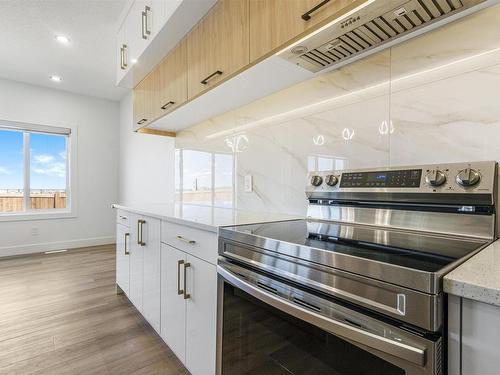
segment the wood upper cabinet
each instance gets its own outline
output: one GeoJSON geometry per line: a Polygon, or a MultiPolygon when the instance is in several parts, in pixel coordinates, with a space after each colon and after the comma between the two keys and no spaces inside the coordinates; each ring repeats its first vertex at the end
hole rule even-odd
{"type": "Polygon", "coordinates": [[[173,109],[187,101],[187,60],[186,39],[184,39],[176,45],[162,61],[159,65],[158,86],[158,95],[156,95],[154,106],[158,117],[173,110],[173,109]]]}
{"type": "Polygon", "coordinates": [[[192,98],[209,89],[239,70],[249,64],[249,0],[219,0],[209,12],[193,29],[187,37],[188,85],[188,98],[192,98]]]}
{"type": "Polygon", "coordinates": [[[134,103],[133,107],[134,117],[134,128],[140,128],[152,122],[160,116],[161,111],[155,104],[159,95],[160,83],[160,66],[158,65],[133,89],[134,103]]]}
{"type": "Polygon", "coordinates": [[[312,28],[336,13],[343,8],[355,2],[355,0],[331,0],[327,2],[323,0],[249,0],[249,8],[250,56],[250,61],[252,62],[286,43],[307,30],[312,28]],[[301,17],[308,12],[310,17],[307,21],[301,17]],[[323,3],[325,3],[313,11],[311,10],[323,3]]]}

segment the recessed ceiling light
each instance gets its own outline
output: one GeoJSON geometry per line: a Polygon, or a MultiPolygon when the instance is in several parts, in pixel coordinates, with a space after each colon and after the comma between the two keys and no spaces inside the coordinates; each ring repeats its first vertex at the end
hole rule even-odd
{"type": "Polygon", "coordinates": [[[57,82],[61,82],[62,80],[63,79],[59,76],[55,75],[52,75],[49,77],[52,81],[57,82]]]}
{"type": "Polygon", "coordinates": [[[138,62],[138,60],[134,58],[132,60],[131,58],[131,63],[134,64],[138,62]]]}
{"type": "Polygon", "coordinates": [[[57,35],[55,38],[57,41],[63,44],[68,44],[70,41],[68,37],[61,35],[57,35]]]}

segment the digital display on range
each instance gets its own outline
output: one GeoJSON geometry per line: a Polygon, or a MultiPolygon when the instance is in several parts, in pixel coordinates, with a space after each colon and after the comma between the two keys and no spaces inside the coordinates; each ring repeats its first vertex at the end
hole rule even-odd
{"type": "Polygon", "coordinates": [[[368,181],[371,182],[375,182],[386,181],[387,179],[387,174],[385,173],[381,173],[377,174],[369,174],[368,177],[368,181]]]}
{"type": "Polygon", "coordinates": [[[422,174],[422,169],[416,169],[412,170],[378,171],[370,172],[342,173],[340,187],[360,187],[364,188],[368,187],[381,188],[387,187],[400,188],[416,188],[420,187],[420,182],[422,174]]]}

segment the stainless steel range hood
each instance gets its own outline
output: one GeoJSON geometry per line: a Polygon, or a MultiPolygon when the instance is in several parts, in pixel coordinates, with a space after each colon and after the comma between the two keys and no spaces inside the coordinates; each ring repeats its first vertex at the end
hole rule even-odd
{"type": "Polygon", "coordinates": [[[359,58],[388,47],[446,23],[498,2],[490,0],[370,0],[357,2],[334,20],[278,53],[278,56],[291,62],[311,72],[317,72],[340,66],[359,58]]]}

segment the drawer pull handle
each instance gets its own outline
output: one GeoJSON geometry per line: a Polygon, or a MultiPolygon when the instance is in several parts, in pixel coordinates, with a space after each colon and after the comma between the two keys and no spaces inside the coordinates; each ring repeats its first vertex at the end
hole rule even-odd
{"type": "Polygon", "coordinates": [[[301,18],[306,21],[310,20],[311,18],[311,14],[313,13],[328,3],[329,3],[330,0],[324,0],[318,4],[302,15],[301,18]]]}
{"type": "Polygon", "coordinates": [[[216,76],[218,75],[222,75],[223,73],[222,71],[218,70],[211,74],[200,82],[200,83],[204,85],[208,84],[209,80],[210,80],[216,76]]]}
{"type": "Polygon", "coordinates": [[[165,110],[170,106],[175,104],[175,102],[171,101],[168,102],[162,106],[161,105],[161,109],[165,110]]]}
{"type": "Polygon", "coordinates": [[[143,224],[147,223],[146,222],[146,221],[141,219],[139,220],[138,221],[138,231],[137,240],[137,244],[141,246],[145,246],[146,244],[143,240],[143,224]]]}
{"type": "Polygon", "coordinates": [[[144,118],[140,120],[136,123],[139,125],[140,125],[146,122],[147,120],[148,119],[144,118]]]}
{"type": "Polygon", "coordinates": [[[191,297],[190,294],[187,293],[187,268],[189,268],[191,266],[190,263],[186,262],[188,263],[184,263],[184,284],[183,297],[184,299],[188,299],[191,297]]]}
{"type": "MultiPolygon", "coordinates": [[[[184,264],[184,260],[178,260],[177,267],[177,291],[178,295],[183,295],[184,293],[184,289],[180,289],[180,266],[184,264]]],[[[184,282],[185,284],[185,281],[184,282]]]]}
{"type": "Polygon", "coordinates": [[[196,242],[195,240],[191,240],[184,237],[180,235],[178,235],[175,237],[179,240],[189,244],[195,244],[196,242]]]}
{"type": "Polygon", "coordinates": [[[124,253],[125,255],[129,255],[130,253],[128,249],[127,244],[130,234],[131,233],[125,233],[124,238],[124,253]]]}

